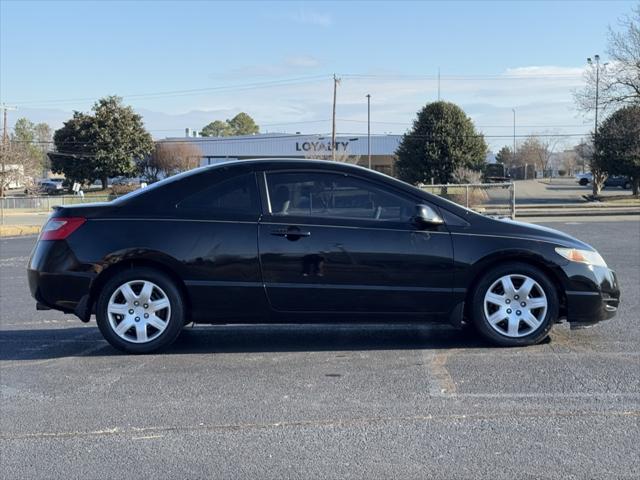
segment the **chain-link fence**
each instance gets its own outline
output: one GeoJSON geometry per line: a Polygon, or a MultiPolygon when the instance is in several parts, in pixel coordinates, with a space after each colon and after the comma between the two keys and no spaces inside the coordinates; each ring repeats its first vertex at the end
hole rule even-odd
{"type": "Polygon", "coordinates": [[[115,198],[111,195],[90,195],[86,196],[74,195],[51,195],[49,196],[31,196],[9,197],[0,198],[0,223],[5,223],[5,215],[17,215],[22,214],[45,213],[51,212],[51,207],[59,205],[68,205],[97,202],[106,202],[115,198]]]}
{"type": "Polygon", "coordinates": [[[480,184],[467,184],[425,185],[421,187],[422,190],[432,194],[437,195],[483,214],[515,217],[516,213],[515,208],[515,185],[512,183],[482,183],[480,184]]]}

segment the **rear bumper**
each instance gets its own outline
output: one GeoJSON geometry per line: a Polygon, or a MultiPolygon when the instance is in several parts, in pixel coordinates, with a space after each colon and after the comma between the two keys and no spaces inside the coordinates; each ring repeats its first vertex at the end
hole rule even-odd
{"type": "Polygon", "coordinates": [[[38,241],[32,253],[27,272],[28,282],[31,293],[37,303],[39,309],[48,308],[76,314],[84,321],[87,317],[87,308],[88,298],[92,283],[96,276],[95,272],[89,271],[80,264],[64,241],[38,241]]]}
{"type": "Polygon", "coordinates": [[[567,319],[572,327],[589,326],[614,317],[618,310],[620,299],[620,292],[615,272],[605,267],[596,267],[583,265],[581,274],[575,286],[582,287],[589,287],[588,289],[584,288],[566,291],[567,303],[567,319]]]}
{"type": "Polygon", "coordinates": [[[83,303],[83,299],[89,293],[93,276],[84,272],[80,273],[63,273],[65,274],[44,272],[28,269],[28,280],[31,293],[39,305],[38,308],[48,307],[48,308],[62,311],[66,313],[77,313],[78,306],[83,303]]]}

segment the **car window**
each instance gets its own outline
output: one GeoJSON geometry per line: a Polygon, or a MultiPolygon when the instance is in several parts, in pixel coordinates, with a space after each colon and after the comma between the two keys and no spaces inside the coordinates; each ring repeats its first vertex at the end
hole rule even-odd
{"type": "Polygon", "coordinates": [[[218,182],[213,185],[187,197],[177,204],[178,209],[202,214],[213,215],[246,214],[259,215],[258,193],[254,173],[249,173],[218,182]]]}
{"type": "Polygon", "coordinates": [[[266,176],[272,212],[273,215],[307,216],[311,217],[357,219],[396,222],[407,222],[414,215],[416,202],[400,196],[377,185],[354,177],[344,175],[318,172],[298,173],[271,173],[266,176]]]}

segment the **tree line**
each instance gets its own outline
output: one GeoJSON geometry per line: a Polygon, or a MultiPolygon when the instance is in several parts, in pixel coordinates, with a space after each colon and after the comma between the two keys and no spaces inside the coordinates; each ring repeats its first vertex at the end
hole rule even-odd
{"type": "MultiPolygon", "coordinates": [[[[96,101],[89,112],[75,112],[54,134],[46,123],[34,124],[24,117],[17,120],[7,146],[2,149],[2,160],[4,168],[0,168],[0,196],[4,195],[6,188],[13,183],[28,181],[28,190],[36,177],[45,176],[49,169],[55,174],[64,174],[66,185],[70,187],[73,183],[88,184],[100,180],[103,189],[107,188],[108,178],[140,176],[150,183],[200,165],[201,151],[197,145],[188,141],[155,141],[145,127],[141,116],[130,106],[124,105],[121,97],[109,96],[96,101]]],[[[242,112],[232,118],[224,121],[217,120],[204,126],[200,134],[204,136],[222,136],[256,134],[260,128],[248,114],[242,112]]]]}

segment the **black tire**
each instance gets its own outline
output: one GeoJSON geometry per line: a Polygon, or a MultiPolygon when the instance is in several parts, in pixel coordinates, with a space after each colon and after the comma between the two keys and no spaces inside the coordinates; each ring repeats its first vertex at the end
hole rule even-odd
{"type": "Polygon", "coordinates": [[[556,287],[546,274],[539,269],[529,264],[517,262],[508,262],[494,268],[484,275],[476,286],[471,298],[470,313],[475,327],[483,336],[495,345],[506,347],[512,347],[534,345],[544,340],[548,335],[559,314],[559,299],[556,287]],[[534,330],[523,336],[517,337],[511,337],[500,333],[492,327],[485,313],[484,302],[485,296],[494,282],[507,275],[524,275],[534,280],[542,289],[546,295],[547,307],[546,313],[539,326],[534,330]]]}
{"type": "Polygon", "coordinates": [[[631,189],[631,183],[629,182],[625,182],[625,185],[624,183],[623,187],[625,190],[631,189]]]}
{"type": "Polygon", "coordinates": [[[586,178],[582,178],[579,180],[579,184],[582,186],[586,186],[589,183],[587,179],[586,178]]]}
{"type": "Polygon", "coordinates": [[[104,338],[115,348],[126,353],[141,354],[156,352],[165,348],[173,343],[184,326],[185,310],[182,295],[172,279],[162,272],[146,267],[140,267],[126,270],[118,273],[106,282],[99,295],[96,305],[96,316],[97,324],[104,338]],[[168,300],[170,305],[170,311],[165,329],[155,338],[145,343],[135,343],[121,338],[113,329],[109,321],[108,306],[111,297],[117,289],[125,283],[138,280],[151,282],[160,287],[168,300]]]}

